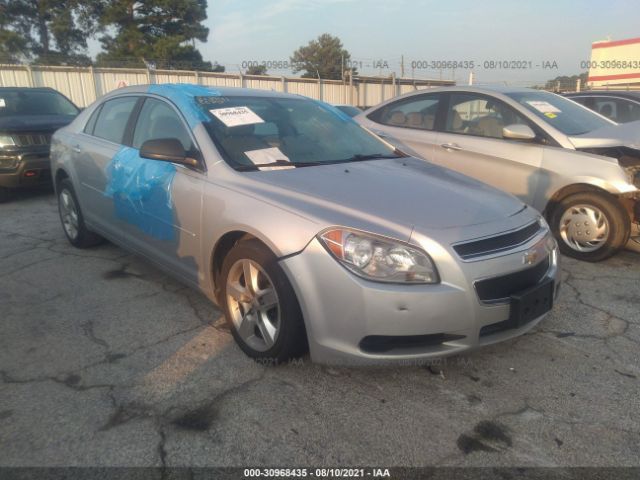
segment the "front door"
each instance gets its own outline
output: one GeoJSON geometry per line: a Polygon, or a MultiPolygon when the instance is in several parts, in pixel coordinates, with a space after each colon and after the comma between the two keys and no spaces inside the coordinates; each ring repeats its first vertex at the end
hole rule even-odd
{"type": "Polygon", "coordinates": [[[458,171],[516,196],[526,203],[533,204],[537,189],[543,187],[540,169],[543,155],[543,146],[535,141],[527,142],[503,139],[502,128],[508,125],[520,123],[530,125],[523,117],[501,101],[485,95],[470,93],[452,93],[450,97],[442,130],[438,135],[431,159],[434,163],[458,171]]]}

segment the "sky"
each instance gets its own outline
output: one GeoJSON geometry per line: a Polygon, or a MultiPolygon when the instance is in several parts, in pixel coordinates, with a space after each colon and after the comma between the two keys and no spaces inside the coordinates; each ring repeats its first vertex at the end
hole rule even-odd
{"type": "MultiPolygon", "coordinates": [[[[579,62],[589,60],[591,43],[598,40],[640,37],[640,12],[637,0],[584,0],[580,1],[558,0],[330,0],[209,0],[207,26],[211,30],[207,42],[197,44],[205,59],[225,65],[229,72],[244,71],[248,61],[265,62],[286,62],[296,49],[323,33],[329,33],[339,37],[363,74],[388,75],[393,71],[400,77],[401,61],[404,55],[405,77],[425,78],[454,77],[459,81],[467,81],[469,70],[433,70],[423,61],[474,61],[475,82],[506,82],[512,84],[528,84],[547,80],[560,75],[573,75],[587,70],[579,62]],[[485,62],[514,61],[532,67],[523,69],[485,68],[485,62]]],[[[289,70],[268,69],[270,74],[289,75],[289,70]]]]}

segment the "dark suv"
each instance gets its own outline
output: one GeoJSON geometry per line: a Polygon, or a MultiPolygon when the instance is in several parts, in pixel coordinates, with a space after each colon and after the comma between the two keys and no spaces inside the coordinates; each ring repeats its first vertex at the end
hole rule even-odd
{"type": "Polygon", "coordinates": [[[8,199],[14,188],[51,182],[49,154],[51,135],[58,129],[70,123],[79,112],[78,108],[62,94],[50,88],[0,88],[0,202],[8,199]]]}

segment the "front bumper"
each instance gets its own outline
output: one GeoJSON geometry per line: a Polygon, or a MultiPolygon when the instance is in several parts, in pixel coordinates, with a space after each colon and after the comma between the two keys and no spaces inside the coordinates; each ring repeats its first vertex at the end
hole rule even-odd
{"type": "Polygon", "coordinates": [[[8,168],[0,168],[0,187],[13,188],[23,187],[51,183],[51,175],[49,155],[49,147],[45,146],[24,151],[11,151],[0,152],[0,159],[11,159],[15,165],[8,168]]]}
{"type": "MultiPolygon", "coordinates": [[[[545,315],[536,318],[519,328],[500,328],[510,316],[510,306],[508,302],[489,304],[481,302],[474,288],[474,281],[487,277],[487,272],[497,276],[524,269],[523,252],[540,242],[541,238],[537,237],[513,252],[486,260],[462,262],[452,253],[444,260],[441,251],[435,261],[441,269],[442,283],[433,285],[403,285],[372,282],[355,276],[331,257],[317,239],[313,240],[302,253],[280,261],[296,292],[305,319],[312,360],[319,363],[340,364],[421,363],[431,358],[456,354],[518,336],[535,326],[545,315]]],[[[548,252],[549,266],[543,279],[554,279],[558,290],[557,250],[548,252]]]]}

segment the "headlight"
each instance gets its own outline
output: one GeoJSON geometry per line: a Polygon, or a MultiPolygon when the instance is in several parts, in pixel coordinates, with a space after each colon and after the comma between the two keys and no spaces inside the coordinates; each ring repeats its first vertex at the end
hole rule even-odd
{"type": "Polygon", "coordinates": [[[0,169],[8,169],[15,168],[18,162],[18,158],[16,157],[0,157],[0,169]]]}
{"type": "Polygon", "coordinates": [[[8,135],[0,135],[0,148],[1,148],[5,146],[13,146],[16,144],[15,143],[12,136],[8,135]]]}
{"type": "Polygon", "coordinates": [[[349,229],[337,228],[320,233],[319,238],[326,248],[341,264],[354,273],[367,279],[380,282],[399,283],[432,284],[440,281],[435,265],[428,255],[418,249],[401,242],[359,231],[349,229]]]}

